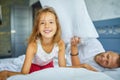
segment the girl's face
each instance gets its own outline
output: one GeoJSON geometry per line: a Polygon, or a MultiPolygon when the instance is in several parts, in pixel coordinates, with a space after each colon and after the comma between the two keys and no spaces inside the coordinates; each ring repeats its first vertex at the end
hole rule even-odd
{"type": "Polygon", "coordinates": [[[57,28],[55,16],[53,13],[47,12],[46,13],[42,13],[40,17],[39,27],[39,31],[42,36],[42,38],[47,38],[48,39],[53,38],[54,34],[55,35],[57,28]]]}

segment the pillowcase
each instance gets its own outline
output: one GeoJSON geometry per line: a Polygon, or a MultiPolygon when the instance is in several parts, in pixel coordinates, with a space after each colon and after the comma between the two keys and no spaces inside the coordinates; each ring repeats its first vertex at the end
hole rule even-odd
{"type": "Polygon", "coordinates": [[[61,25],[62,33],[62,37],[63,39],[66,43],[70,41],[71,37],[76,36],[78,36],[84,38],[89,38],[87,37],[93,38],[97,38],[98,36],[98,34],[93,24],[91,19],[90,18],[89,14],[88,14],[86,6],[84,0],[51,0],[53,1],[49,0],[40,0],[40,2],[42,6],[42,7],[47,6],[53,7],[55,10],[57,14],[61,25]]]}
{"type": "Polygon", "coordinates": [[[113,69],[104,69],[106,70],[102,73],[104,73],[111,77],[115,80],[119,80],[120,78],[120,68],[117,68],[113,69]]]}

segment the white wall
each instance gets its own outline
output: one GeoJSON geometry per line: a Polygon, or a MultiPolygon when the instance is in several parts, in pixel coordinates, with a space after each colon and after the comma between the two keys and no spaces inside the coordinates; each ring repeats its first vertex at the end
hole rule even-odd
{"type": "Polygon", "coordinates": [[[29,4],[30,6],[40,0],[29,0],[29,4]]]}
{"type": "MultiPolygon", "coordinates": [[[[99,20],[110,19],[112,18],[116,18],[120,17],[120,0],[85,0],[88,10],[90,16],[93,21],[99,20]]],[[[30,0],[30,5],[31,5],[36,2],[40,0],[30,0]]]]}
{"type": "Polygon", "coordinates": [[[90,16],[93,21],[100,20],[109,19],[114,18],[118,18],[119,17],[120,19],[120,0],[85,0],[88,10],[90,16]]]}

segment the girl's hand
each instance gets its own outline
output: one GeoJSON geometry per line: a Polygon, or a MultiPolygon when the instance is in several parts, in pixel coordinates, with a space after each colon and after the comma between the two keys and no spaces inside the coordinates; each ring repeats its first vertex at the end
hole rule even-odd
{"type": "Polygon", "coordinates": [[[1,71],[0,74],[0,80],[7,80],[7,71],[5,70],[3,71],[1,71]]]}
{"type": "Polygon", "coordinates": [[[74,55],[78,53],[78,45],[80,42],[80,38],[75,36],[71,39],[71,53],[74,55]]]}

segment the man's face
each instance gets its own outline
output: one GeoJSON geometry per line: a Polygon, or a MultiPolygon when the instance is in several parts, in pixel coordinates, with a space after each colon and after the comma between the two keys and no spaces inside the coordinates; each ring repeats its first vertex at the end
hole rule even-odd
{"type": "Polygon", "coordinates": [[[110,51],[106,51],[108,52],[101,53],[95,56],[95,61],[100,65],[103,67],[108,68],[114,68],[118,67],[117,60],[118,62],[119,56],[117,53],[110,51]]]}

